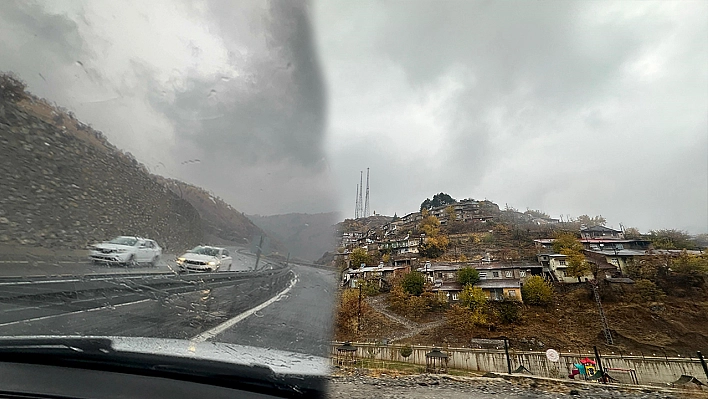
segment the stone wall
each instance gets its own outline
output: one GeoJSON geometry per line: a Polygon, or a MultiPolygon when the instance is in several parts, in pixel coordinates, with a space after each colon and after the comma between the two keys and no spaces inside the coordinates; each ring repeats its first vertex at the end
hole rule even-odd
{"type": "Polygon", "coordinates": [[[99,146],[77,137],[60,124],[49,124],[12,101],[0,101],[0,244],[60,248],[84,248],[87,244],[121,235],[137,235],[152,238],[168,250],[181,250],[199,243],[204,238],[200,217],[193,207],[160,184],[132,157],[114,149],[99,146]]]}

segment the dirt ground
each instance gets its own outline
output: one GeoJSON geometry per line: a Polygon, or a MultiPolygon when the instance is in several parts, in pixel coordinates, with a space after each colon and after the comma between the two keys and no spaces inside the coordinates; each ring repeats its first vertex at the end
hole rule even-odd
{"type": "Polygon", "coordinates": [[[516,377],[507,379],[494,375],[475,377],[464,377],[444,375],[399,375],[378,373],[374,375],[369,373],[365,374],[334,375],[331,379],[328,396],[332,399],[344,398],[349,399],[377,398],[388,399],[416,399],[433,398],[456,399],[551,399],[576,397],[586,399],[626,398],[631,399],[689,399],[708,398],[708,391],[695,389],[684,390],[650,387],[627,387],[594,383],[567,382],[549,379],[516,377]]]}
{"type": "Polygon", "coordinates": [[[708,354],[708,302],[698,299],[668,297],[661,303],[630,303],[618,301],[605,301],[603,305],[615,344],[608,347],[603,334],[597,307],[588,290],[578,290],[557,297],[554,304],[546,308],[529,306],[524,308],[522,321],[514,324],[497,326],[493,329],[480,327],[465,335],[444,323],[444,314],[438,314],[438,323],[428,321],[417,323],[400,315],[386,316],[390,312],[385,309],[375,309],[385,306],[385,295],[378,296],[366,322],[362,324],[363,330],[358,337],[348,337],[338,334],[337,339],[388,340],[392,342],[431,345],[469,346],[471,338],[494,338],[507,335],[513,348],[528,350],[545,350],[549,348],[565,351],[590,351],[594,345],[604,352],[666,356],[695,356],[697,350],[708,354]]]}

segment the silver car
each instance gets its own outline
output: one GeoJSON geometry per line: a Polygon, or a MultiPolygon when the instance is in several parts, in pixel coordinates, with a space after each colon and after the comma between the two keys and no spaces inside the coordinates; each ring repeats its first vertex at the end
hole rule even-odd
{"type": "Polygon", "coordinates": [[[162,253],[162,248],[153,240],[131,236],[120,236],[108,241],[90,246],[89,258],[94,262],[98,263],[121,264],[131,266],[142,264],[149,264],[156,267],[162,253]]]}
{"type": "Polygon", "coordinates": [[[232,258],[228,250],[224,248],[208,246],[198,246],[177,258],[177,263],[181,271],[203,271],[212,272],[216,271],[222,267],[230,269],[232,262],[232,258]]]}

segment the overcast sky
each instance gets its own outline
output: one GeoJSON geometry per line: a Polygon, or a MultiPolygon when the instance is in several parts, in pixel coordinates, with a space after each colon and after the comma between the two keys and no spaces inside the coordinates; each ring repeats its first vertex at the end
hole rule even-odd
{"type": "Polygon", "coordinates": [[[402,215],[416,210],[424,199],[444,190],[455,198],[488,199],[520,209],[541,209],[555,217],[603,214],[614,228],[620,223],[642,229],[675,228],[708,233],[708,2],[607,2],[405,1],[236,2],[215,0],[187,2],[104,1],[0,2],[0,69],[17,72],[34,92],[74,111],[80,119],[103,131],[114,144],[134,154],[154,172],[201,185],[247,213],[321,212],[339,210],[352,217],[359,171],[371,168],[371,209],[378,213],[402,215]]]}

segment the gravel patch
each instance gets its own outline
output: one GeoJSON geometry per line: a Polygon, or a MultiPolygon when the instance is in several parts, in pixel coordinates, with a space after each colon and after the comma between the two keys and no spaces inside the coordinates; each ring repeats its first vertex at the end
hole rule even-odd
{"type": "Polygon", "coordinates": [[[631,388],[614,385],[604,385],[597,383],[574,383],[555,380],[524,377],[515,377],[508,379],[497,377],[462,377],[443,375],[418,375],[396,376],[383,374],[379,376],[358,375],[332,376],[329,397],[333,399],[343,398],[350,399],[370,398],[397,399],[447,398],[452,399],[544,399],[567,398],[600,399],[610,398],[653,399],[708,398],[708,391],[670,389],[647,387],[635,387],[631,388]]]}

